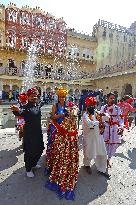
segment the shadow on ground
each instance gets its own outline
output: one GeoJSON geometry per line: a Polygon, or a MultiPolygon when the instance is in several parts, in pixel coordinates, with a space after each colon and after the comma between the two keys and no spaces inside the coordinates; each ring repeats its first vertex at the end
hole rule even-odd
{"type": "MultiPolygon", "coordinates": [[[[127,155],[128,153],[128,157],[126,156],[122,153],[116,153],[115,156],[125,159],[129,161],[130,161],[129,167],[134,170],[136,169],[136,162],[135,164],[136,160],[136,148],[133,148],[132,151],[130,150],[129,149],[127,155]]],[[[122,161],[123,163],[123,160],[122,161]]]]}
{"type": "Polygon", "coordinates": [[[18,147],[12,150],[6,150],[8,149],[4,150],[1,150],[0,153],[0,171],[2,171],[11,167],[17,163],[18,159],[17,157],[21,154],[22,154],[23,150],[22,152],[21,146],[19,147],[18,147]]]}
{"type": "Polygon", "coordinates": [[[13,174],[0,184],[0,190],[1,188],[0,197],[0,204],[3,205],[41,205],[45,204],[48,205],[86,205],[93,201],[101,195],[102,195],[106,192],[107,188],[107,180],[102,176],[98,175],[95,169],[95,167],[92,168],[93,172],[93,174],[89,176],[84,170],[81,166],[81,168],[79,172],[79,179],[77,184],[76,191],[75,190],[76,197],[75,201],[66,201],[65,199],[59,200],[54,192],[50,191],[43,186],[48,178],[43,175],[43,168],[36,170],[35,174],[35,178],[32,179],[26,178],[25,173],[25,169],[24,167],[15,171],[13,174]]]}

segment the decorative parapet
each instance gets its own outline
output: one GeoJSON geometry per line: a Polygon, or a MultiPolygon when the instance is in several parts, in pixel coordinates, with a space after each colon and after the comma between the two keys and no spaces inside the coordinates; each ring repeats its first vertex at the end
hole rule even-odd
{"type": "Polygon", "coordinates": [[[5,5],[1,4],[0,3],[0,7],[4,9],[5,7],[5,5]]]}
{"type": "Polygon", "coordinates": [[[124,64],[111,66],[112,67],[108,66],[104,67],[106,68],[101,68],[96,72],[94,72],[86,74],[86,77],[83,76],[83,79],[90,79],[92,80],[99,79],[103,78],[116,76],[125,74],[136,73],[136,61],[134,60],[135,61],[131,61],[124,64]]]}
{"type": "Polygon", "coordinates": [[[75,37],[87,40],[96,41],[96,38],[93,36],[83,33],[79,32],[74,29],[72,29],[68,28],[67,31],[68,36],[69,36],[75,37]]]}
{"type": "Polygon", "coordinates": [[[94,28],[94,30],[99,27],[102,27],[107,28],[112,30],[116,30],[116,31],[128,34],[132,34],[135,35],[135,34],[131,29],[121,26],[117,24],[116,24],[106,21],[99,19],[98,23],[95,24],[93,28],[94,28]]]}

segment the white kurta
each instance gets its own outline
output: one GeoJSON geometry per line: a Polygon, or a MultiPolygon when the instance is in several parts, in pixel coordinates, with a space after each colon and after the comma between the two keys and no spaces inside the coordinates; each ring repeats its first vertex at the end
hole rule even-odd
{"type": "Polygon", "coordinates": [[[106,172],[107,164],[107,155],[105,145],[103,138],[100,134],[99,129],[99,123],[96,119],[94,114],[93,119],[94,120],[90,120],[88,115],[86,111],[83,115],[82,121],[83,125],[83,145],[84,157],[84,161],[83,161],[85,166],[90,166],[90,163],[93,158],[95,160],[95,164],[97,168],[97,170],[104,173],[106,172]],[[93,129],[90,129],[91,128],[93,129]]]}

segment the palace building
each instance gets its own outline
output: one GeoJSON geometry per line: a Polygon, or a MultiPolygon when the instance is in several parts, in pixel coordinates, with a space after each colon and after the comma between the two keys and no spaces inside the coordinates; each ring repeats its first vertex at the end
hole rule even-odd
{"type": "Polygon", "coordinates": [[[78,32],[73,29],[68,28],[63,18],[59,19],[48,13],[42,10],[38,7],[34,8],[27,6],[18,9],[14,4],[10,3],[8,6],[0,5],[0,90],[4,90],[7,92],[10,90],[21,90],[22,84],[25,77],[24,70],[28,57],[28,50],[33,42],[36,47],[36,64],[35,69],[38,74],[36,78],[36,85],[40,86],[43,90],[49,90],[54,86],[58,87],[60,84],[64,86],[68,85],[72,91],[85,89],[95,89],[102,88],[105,93],[112,91],[117,91],[120,96],[126,93],[136,95],[136,40],[135,23],[131,25],[129,29],[123,27],[106,21],[100,20],[94,26],[92,35],[88,35],[78,32]]]}

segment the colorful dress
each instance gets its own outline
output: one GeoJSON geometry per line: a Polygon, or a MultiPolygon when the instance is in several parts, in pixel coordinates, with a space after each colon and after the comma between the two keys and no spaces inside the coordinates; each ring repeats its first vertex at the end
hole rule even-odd
{"type": "Polygon", "coordinates": [[[119,102],[118,105],[120,108],[122,112],[123,118],[124,116],[124,120],[125,128],[128,129],[129,129],[129,125],[128,116],[130,111],[133,112],[136,110],[136,109],[131,106],[128,102],[119,102]]]}
{"type": "Polygon", "coordinates": [[[106,148],[108,157],[109,160],[115,153],[117,148],[121,142],[121,135],[119,134],[118,133],[119,128],[123,128],[124,126],[124,119],[123,119],[121,110],[118,106],[114,104],[115,105],[110,106],[106,105],[102,106],[101,111],[99,111],[103,114],[107,114],[107,118],[106,116],[104,116],[105,118],[104,122],[105,124],[105,129],[103,134],[104,140],[106,144],[106,148]]]}
{"type": "MultiPolygon", "coordinates": [[[[77,126],[75,121],[70,121],[69,117],[65,117],[65,120],[64,118],[60,118],[55,121],[53,121],[49,124],[48,133],[48,140],[46,156],[46,171],[50,174],[48,182],[46,183],[46,187],[50,189],[51,190],[56,191],[57,194],[60,199],[64,197],[68,200],[73,200],[75,196],[74,193],[74,189],[77,181],[78,171],[78,158],[79,160],[78,151],[78,139],[77,126]]],[[[64,113],[65,114],[66,113],[66,109],[61,107],[62,106],[58,105],[57,112],[56,114],[64,113]]]]}

